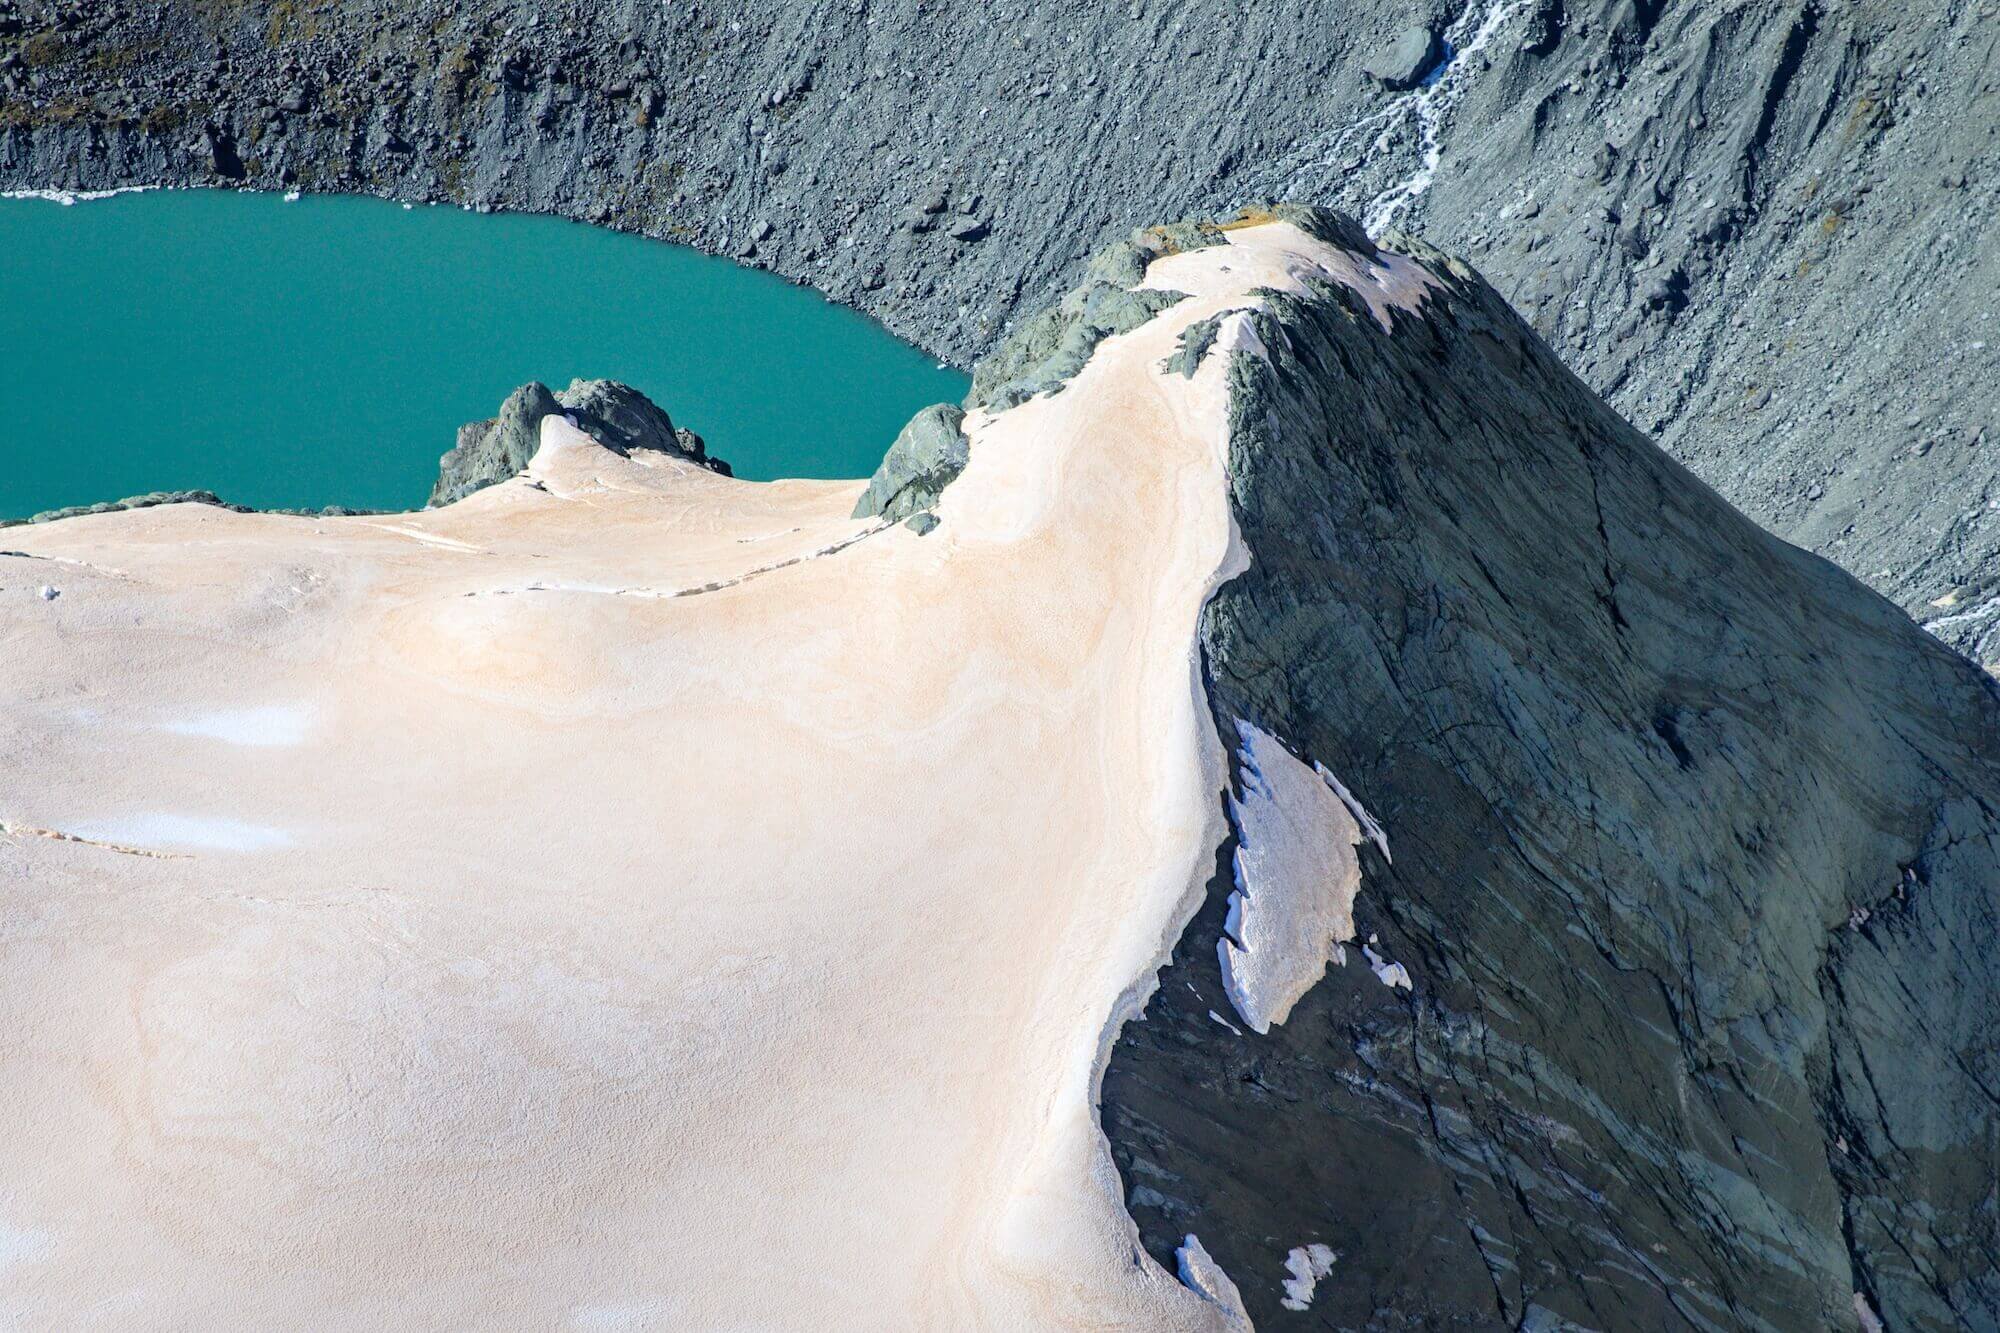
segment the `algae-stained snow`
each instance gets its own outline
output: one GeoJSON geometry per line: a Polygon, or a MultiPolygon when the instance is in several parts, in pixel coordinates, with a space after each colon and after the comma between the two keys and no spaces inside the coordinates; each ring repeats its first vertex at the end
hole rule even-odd
{"type": "Polygon", "coordinates": [[[1102,1051],[1198,896],[1221,830],[1222,751],[1196,681],[1196,615],[1237,556],[1224,481],[1227,356],[1212,356],[1191,379],[1159,370],[1183,328],[1314,270],[1358,279],[1351,261],[1284,224],[1154,264],[1147,283],[1192,294],[1135,332],[1106,342],[1064,391],[966,422],[972,455],[929,536],[852,519],[855,484],[736,482],[660,455],[615,456],[552,416],[529,474],[433,513],[313,520],[173,505],[0,533],[0,1238],[0,1319],[36,1327],[78,1316],[121,1327],[279,1324],[584,1327],[1216,1327],[1225,1315],[1138,1252],[1091,1106],[1102,1051]]]}

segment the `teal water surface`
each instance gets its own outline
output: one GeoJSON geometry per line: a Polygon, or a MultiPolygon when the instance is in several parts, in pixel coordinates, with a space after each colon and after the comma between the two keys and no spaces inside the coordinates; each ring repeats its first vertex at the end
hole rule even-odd
{"type": "Polygon", "coordinates": [[[160,490],[205,489],[253,507],[421,507],[459,424],[492,415],[513,387],[537,378],[560,390],[574,377],[620,379],[642,390],[747,478],[866,476],[915,409],[963,396],[967,381],[860,315],[774,277],[681,247],[553,219],[323,195],[289,202],[273,194],[158,190],[64,205],[40,199],[0,199],[0,379],[8,420],[0,438],[0,518],[160,490]]]}

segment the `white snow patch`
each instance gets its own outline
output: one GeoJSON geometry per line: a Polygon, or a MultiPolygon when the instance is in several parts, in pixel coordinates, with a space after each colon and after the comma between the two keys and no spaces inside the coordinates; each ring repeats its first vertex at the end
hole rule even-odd
{"type": "Polygon", "coordinates": [[[1209,1255],[1196,1236],[1190,1233],[1176,1252],[1178,1275],[1184,1285],[1221,1311],[1226,1327],[1249,1330],[1252,1326],[1238,1288],[1216,1261],[1209,1255]]]}
{"type": "Polygon", "coordinates": [[[159,723],[155,729],[173,734],[219,740],[229,744],[250,747],[286,747],[300,745],[312,725],[311,709],[294,705],[264,705],[248,708],[217,711],[159,723]]]}
{"type": "Polygon", "coordinates": [[[253,852],[292,845],[293,839],[285,830],[224,817],[180,814],[168,812],[147,812],[79,823],[62,830],[72,836],[92,841],[138,847],[253,852]]]}
{"type": "Polygon", "coordinates": [[[1361,211],[1364,228],[1378,235],[1430,189],[1444,155],[1444,125],[1481,67],[1479,56],[1508,21],[1527,7],[1527,0],[1470,0],[1443,35],[1450,54],[1431,82],[1392,97],[1377,110],[1338,129],[1309,151],[1310,159],[1286,165],[1265,180],[1247,183],[1254,197],[1301,198],[1322,193],[1373,158],[1404,151],[1395,145],[1413,129],[1419,159],[1414,171],[1377,193],[1361,211]]]}
{"type": "Polygon", "coordinates": [[[655,1299],[598,1304],[579,1308],[571,1313],[570,1326],[579,1329],[607,1329],[656,1328],[671,1323],[676,1310],[676,1303],[665,1299],[655,1299]]]}
{"type": "Polygon", "coordinates": [[[1862,1333],[1884,1333],[1884,1324],[1872,1307],[1864,1294],[1856,1291],[1853,1295],[1853,1306],[1862,1333]]]}
{"type": "Polygon", "coordinates": [[[1364,835],[1347,803],[1316,773],[1267,732],[1238,719],[1242,795],[1230,795],[1230,817],[1240,841],[1232,863],[1236,888],[1230,896],[1224,934],[1217,947],[1226,992],[1243,1021],[1260,1035],[1285,1019],[1295,1002],[1321,978],[1342,941],[1353,937],[1352,905],[1361,877],[1355,849],[1364,835]]]}
{"type": "Polygon", "coordinates": [[[1239,1036],[1243,1035],[1240,1029],[1214,1010],[1210,1008],[1207,1015],[1209,1019],[1239,1036]]]}
{"type": "MultiPolygon", "coordinates": [[[[2000,597],[1982,603],[1970,610],[1932,619],[1922,622],[1922,628],[1934,635],[1943,628],[1982,622],[2000,614],[2000,597]]],[[[1956,605],[1955,594],[1948,598],[1942,598],[1930,603],[1935,607],[1945,608],[1956,605]]]]}
{"type": "Polygon", "coordinates": [[[1331,1248],[1321,1242],[1293,1248],[1287,1256],[1287,1269],[1292,1275],[1282,1283],[1286,1294],[1281,1303],[1285,1309],[1304,1312],[1310,1307],[1318,1281],[1330,1273],[1338,1256],[1331,1248]]]}
{"type": "Polygon", "coordinates": [[[1368,941],[1362,946],[1364,956],[1373,972],[1384,985],[1413,991],[1413,983],[1407,968],[1399,962],[1389,962],[1372,947],[1379,942],[1379,936],[1371,934],[1368,941]]]}

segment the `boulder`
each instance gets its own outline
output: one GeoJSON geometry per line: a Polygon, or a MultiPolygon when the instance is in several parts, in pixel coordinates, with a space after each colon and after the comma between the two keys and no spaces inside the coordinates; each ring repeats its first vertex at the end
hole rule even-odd
{"type": "MultiPolygon", "coordinates": [[[[961,430],[965,411],[951,404],[936,404],[920,410],[900,431],[853,510],[854,518],[878,517],[892,521],[925,514],[935,505],[945,486],[963,470],[969,458],[969,443],[961,430]]],[[[922,533],[935,526],[934,516],[932,522],[912,524],[922,533]]]]}
{"type": "Polygon", "coordinates": [[[1393,41],[1369,58],[1363,67],[1365,73],[1389,90],[1405,90],[1416,86],[1436,65],[1443,51],[1437,34],[1425,27],[1412,26],[1403,30],[1393,41]]]}

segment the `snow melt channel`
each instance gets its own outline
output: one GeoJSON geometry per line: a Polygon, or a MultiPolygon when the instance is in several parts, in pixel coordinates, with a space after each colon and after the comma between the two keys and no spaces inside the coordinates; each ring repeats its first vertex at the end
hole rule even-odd
{"type": "Polygon", "coordinates": [[[1296,1002],[1323,976],[1329,963],[1344,958],[1343,942],[1354,937],[1353,902],[1361,880],[1357,846],[1369,837],[1387,854],[1387,844],[1378,825],[1341,784],[1292,755],[1277,738],[1250,723],[1237,720],[1242,793],[1230,796],[1230,819],[1240,841],[1232,863],[1235,883],[1218,952],[1226,992],[1243,1021],[1261,1035],[1285,1019],[1296,1002]]]}

